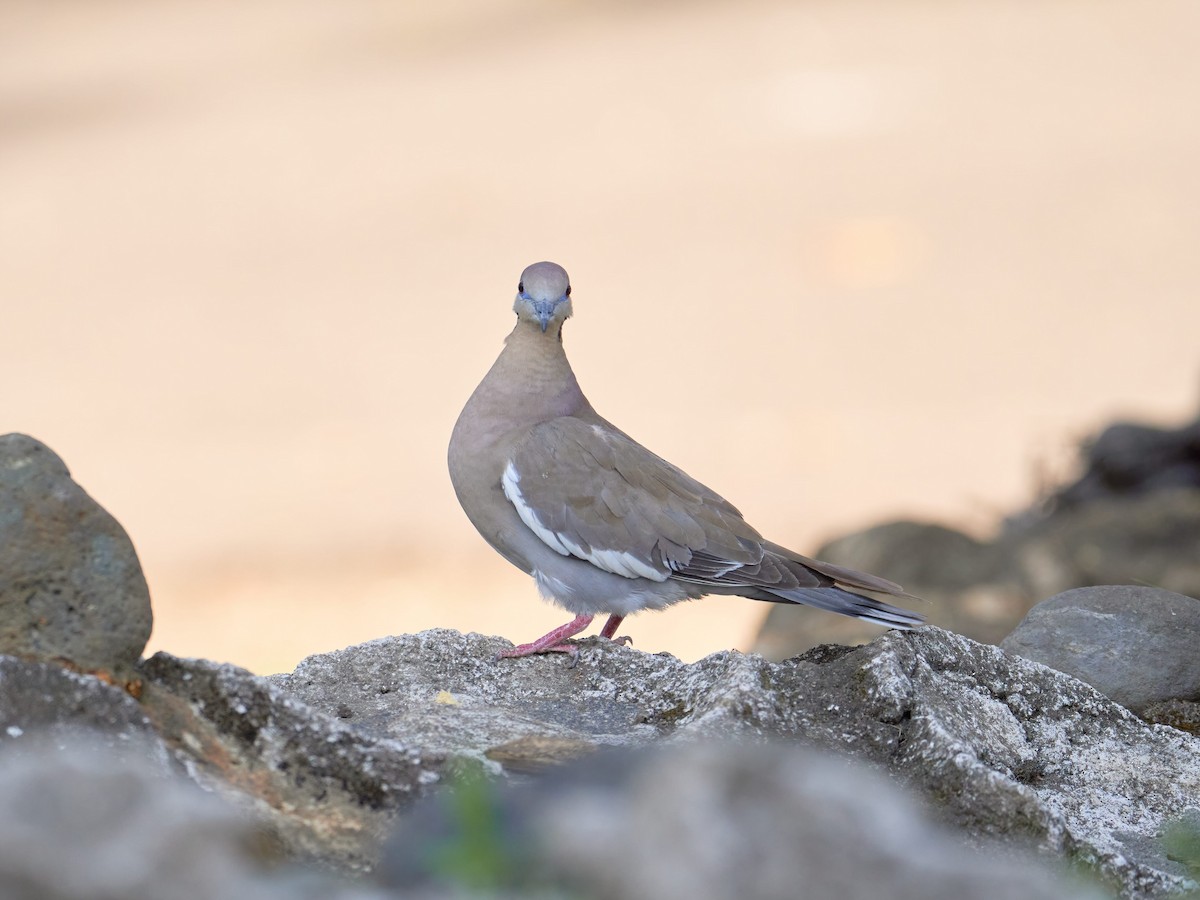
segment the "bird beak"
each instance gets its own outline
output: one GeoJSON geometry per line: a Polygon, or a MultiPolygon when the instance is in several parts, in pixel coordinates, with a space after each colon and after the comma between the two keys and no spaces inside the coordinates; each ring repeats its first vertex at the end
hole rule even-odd
{"type": "Polygon", "coordinates": [[[564,298],[560,298],[553,300],[530,300],[531,304],[536,317],[543,333],[547,330],[549,322],[554,312],[558,305],[564,298]]]}

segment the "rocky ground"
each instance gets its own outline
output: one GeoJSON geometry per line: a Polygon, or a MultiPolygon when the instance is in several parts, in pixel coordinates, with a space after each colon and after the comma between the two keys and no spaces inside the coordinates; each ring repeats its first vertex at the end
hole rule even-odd
{"type": "MultiPolygon", "coordinates": [[[[1200,598],[1200,422],[1199,418],[1175,428],[1160,428],[1132,422],[1115,423],[1082,443],[1076,480],[1051,490],[1034,506],[1010,517],[999,535],[984,541],[934,522],[893,521],[834,541],[817,550],[816,557],[884,573],[927,601],[924,610],[932,622],[983,642],[1000,643],[1035,604],[1071,588],[1106,584],[1150,586],[1200,598]]],[[[823,642],[855,643],[875,637],[881,631],[856,620],[819,615],[815,610],[774,605],[753,649],[771,659],[783,659],[823,642]]]]}
{"type": "MultiPolygon", "coordinates": [[[[501,638],[439,630],[385,638],[305,660],[293,673],[263,678],[232,666],[160,653],[141,660],[151,610],[136,558],[120,526],[91,501],[51,450],[30,437],[0,436],[0,613],[5,624],[0,671],[0,894],[16,898],[384,897],[515,896],[653,897],[1158,898],[1195,892],[1200,874],[1200,602],[1156,586],[1075,587],[1036,606],[999,647],[946,629],[937,605],[931,626],[853,647],[825,645],[774,663],[756,654],[721,652],[690,664],[593,639],[583,641],[577,666],[561,655],[496,662],[501,638]]],[[[1200,491],[1174,485],[1136,498],[1158,497],[1165,517],[1200,510],[1200,491]]],[[[973,590],[957,552],[943,557],[948,596],[973,590]]],[[[1063,509],[1030,526],[1066,532],[1063,509]]],[[[1125,518],[1125,540],[1144,548],[1134,529],[1142,518],[1125,518]]]]}

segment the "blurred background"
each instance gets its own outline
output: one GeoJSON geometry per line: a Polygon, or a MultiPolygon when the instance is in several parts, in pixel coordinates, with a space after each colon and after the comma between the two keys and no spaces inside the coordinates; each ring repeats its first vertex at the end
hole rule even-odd
{"type": "MultiPolygon", "coordinates": [[[[935,519],[983,535],[1068,465],[1074,441],[1115,414],[1171,422],[1192,413],[1200,396],[1200,117],[1196,116],[1200,6],[1192,0],[1060,0],[575,3],[528,0],[412,4],[364,0],[4,0],[0,15],[0,430],[31,433],[62,455],[77,480],[129,530],[142,559],[155,603],[154,649],[233,662],[263,673],[290,669],[305,655],[388,634],[445,626],[529,640],[566,619],[478,537],[458,508],[445,469],[445,447],[458,410],[502,346],[519,271],[529,262],[552,258],[572,272],[576,315],[565,336],[581,384],[602,414],[731,499],[771,538],[811,554],[822,539],[893,516],[935,519]]],[[[765,606],[736,598],[712,598],[627,623],[638,648],[689,658],[751,642],[765,606]]]]}

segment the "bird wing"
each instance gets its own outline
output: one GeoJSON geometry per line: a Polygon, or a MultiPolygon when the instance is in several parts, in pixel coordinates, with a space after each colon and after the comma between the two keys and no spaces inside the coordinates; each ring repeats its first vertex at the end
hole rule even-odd
{"type": "Polygon", "coordinates": [[[606,423],[564,416],[535,426],[515,447],[502,476],[502,489],[525,525],[553,551],[589,562],[603,570],[630,578],[646,578],[661,582],[670,579],[700,585],[708,591],[735,593],[761,600],[807,604],[895,628],[911,628],[922,623],[920,615],[847,590],[840,586],[906,596],[901,588],[886,579],[804,557],[764,540],[728,501],[606,423]]]}
{"type": "Polygon", "coordinates": [[[554,551],[579,558],[613,574],[663,581],[673,577],[696,582],[731,584],[723,579],[738,569],[757,566],[764,558],[763,539],[728,501],[614,428],[573,417],[562,417],[534,426],[514,448],[502,477],[502,489],[526,526],[554,551]]]}

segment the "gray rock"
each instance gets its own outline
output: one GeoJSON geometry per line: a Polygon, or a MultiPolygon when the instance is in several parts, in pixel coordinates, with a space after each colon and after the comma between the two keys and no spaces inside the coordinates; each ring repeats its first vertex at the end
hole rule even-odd
{"type": "MultiPolygon", "coordinates": [[[[1106,494],[1008,531],[985,543],[945,528],[917,523],[891,523],[840,539],[816,550],[818,558],[874,572],[902,583],[907,590],[929,602],[917,608],[935,624],[992,644],[1003,639],[1038,601],[1073,588],[1105,584],[1149,584],[1185,595],[1200,596],[1200,489],[1164,489],[1146,493],[1106,494]]],[[[879,628],[848,619],[783,605],[774,605],[756,641],[755,650],[780,660],[823,642],[858,643],[878,635],[879,628]]]]}
{"type": "MultiPolygon", "coordinates": [[[[333,714],[367,732],[405,740],[443,755],[481,754],[519,747],[530,738],[541,741],[534,753],[569,742],[586,749],[612,744],[652,742],[664,733],[660,719],[665,714],[670,731],[670,712],[659,711],[664,702],[656,678],[681,671],[679,661],[668,655],[630,654],[637,670],[625,673],[620,666],[626,661],[598,651],[593,667],[546,666],[541,658],[532,665],[509,666],[495,661],[496,652],[513,646],[500,638],[437,629],[414,635],[380,639],[332,653],[307,658],[291,674],[271,676],[272,683],[323,712],[333,714]]],[[[584,641],[583,646],[595,648],[597,643],[584,641]]]]}
{"type": "MultiPolygon", "coordinates": [[[[1055,877],[1029,854],[982,849],[931,823],[923,810],[886,777],[861,763],[781,741],[749,744],[714,741],[639,752],[614,751],[531,783],[507,787],[482,798],[491,818],[487,831],[456,811],[464,801],[439,796],[428,799],[400,825],[384,853],[379,875],[385,884],[403,890],[453,883],[462,873],[438,863],[457,848],[491,843],[505,855],[475,875],[491,879],[489,886],[513,890],[555,887],[572,896],[674,900],[721,900],[731,897],[960,900],[1063,900],[1104,895],[1055,877]]],[[[469,787],[477,804],[479,786],[469,787]]]]}
{"type": "Polygon", "coordinates": [[[1167,429],[1136,423],[1118,422],[1109,426],[1096,436],[1084,442],[1082,449],[1083,472],[1076,481],[1057,490],[1048,501],[1052,510],[1068,509],[1111,495],[1149,492],[1180,487],[1200,488],[1200,418],[1179,428],[1167,429]]]}
{"type": "Polygon", "coordinates": [[[1141,717],[1150,723],[1166,725],[1200,737],[1200,702],[1188,701],[1174,699],[1150,704],[1140,712],[1141,717]]]}
{"type": "Polygon", "coordinates": [[[127,746],[149,747],[156,745],[161,749],[158,756],[165,768],[167,757],[165,747],[159,744],[152,724],[136,701],[124,690],[92,676],[72,672],[54,664],[31,661],[0,655],[0,746],[20,745],[33,740],[49,741],[68,740],[82,729],[87,730],[93,744],[117,752],[127,746]]]}
{"type": "MultiPolygon", "coordinates": [[[[44,664],[0,660],[5,740],[19,749],[37,726],[56,728],[89,715],[115,746],[157,734],[157,758],[146,774],[172,768],[259,818],[288,856],[363,872],[374,864],[378,842],[398,816],[457,760],[474,760],[515,782],[581,755],[585,767],[603,747],[660,747],[663,754],[681,753],[692,743],[773,738],[798,740],[879,766],[916,789],[938,818],[979,841],[1030,842],[1046,853],[1087,862],[1130,898],[1157,897],[1189,887],[1187,867],[1161,850],[1163,824],[1200,805],[1200,740],[1169,728],[1149,726],[1077,679],[936,628],[893,634],[861,648],[822,648],[779,665],[729,651],[686,665],[667,655],[649,655],[597,639],[583,642],[578,667],[559,657],[492,661],[503,640],[443,631],[383,640],[307,660],[291,675],[263,679],[232,667],[160,654],[143,664],[144,691],[140,705],[118,688],[44,664]]],[[[723,792],[698,776],[720,766],[697,762],[687,792],[661,768],[646,778],[664,783],[676,797],[692,791],[710,823],[723,796],[730,815],[751,815],[733,789],[723,792]]],[[[590,826],[612,839],[610,822],[651,813],[631,798],[626,811],[590,826]]],[[[728,782],[771,794],[736,763],[728,782]]],[[[567,872],[584,865],[563,846],[555,851],[567,872]]],[[[719,840],[701,829],[694,840],[719,840]]]]}
{"type": "Polygon", "coordinates": [[[181,767],[199,784],[252,808],[272,829],[291,857],[319,862],[347,871],[364,871],[373,865],[378,846],[397,810],[410,803],[426,785],[436,782],[443,760],[434,749],[362,731],[290,697],[264,679],[235,667],[157,653],[141,665],[145,682],[142,707],[181,767]]]}
{"type": "Polygon", "coordinates": [[[253,900],[382,900],[382,894],[296,871],[278,870],[259,827],[247,816],[157,766],[157,748],[150,747],[141,759],[135,742],[118,758],[84,732],[77,732],[69,738],[32,739],[24,745],[9,745],[0,757],[0,895],[7,900],[210,900],[215,897],[253,900]]]}
{"type": "MultiPolygon", "coordinates": [[[[929,621],[981,641],[999,642],[1038,601],[1073,588],[1106,584],[1149,584],[1185,595],[1200,596],[1200,418],[1178,428],[1166,429],[1133,423],[1116,423],[1083,443],[1079,453],[1081,474],[1075,482],[1053,490],[1031,508],[1009,516],[1001,533],[983,542],[941,526],[912,522],[889,523],[841,538],[815,550],[819,558],[877,573],[903,584],[909,592],[929,601],[924,611],[929,621]]],[[[821,615],[818,611],[779,605],[769,611],[753,649],[773,659],[783,659],[825,642],[860,643],[876,636],[879,630],[863,623],[821,615]]]]}
{"type": "Polygon", "coordinates": [[[61,459],[42,443],[22,434],[0,435],[0,653],[63,662],[84,671],[110,673],[123,680],[140,655],[151,633],[152,619],[149,592],[132,544],[120,525],[73,481],[61,459]]]}
{"type": "MultiPolygon", "coordinates": [[[[1023,584],[1011,568],[1005,546],[982,542],[964,533],[935,524],[899,521],[876,526],[829,542],[815,551],[818,558],[876,573],[897,582],[925,602],[909,604],[939,626],[992,644],[1005,637],[1031,604],[1023,584]]],[[[883,628],[845,617],[831,616],[822,611],[789,604],[771,604],[752,650],[774,660],[783,660],[823,643],[859,644],[883,634],[883,628]]]]}
{"type": "Polygon", "coordinates": [[[1200,701],[1200,600],[1155,588],[1118,585],[1068,590],[1035,606],[1002,645],[1005,650],[1077,677],[1129,709],[1141,713],[1148,705],[1167,700],[1200,701]]]}
{"type": "Polygon", "coordinates": [[[1147,584],[1185,595],[1200,595],[1200,489],[1179,489],[1108,497],[1063,511],[1007,538],[1008,553],[1030,597],[1040,600],[1076,587],[1098,585],[1147,584]]]}
{"type": "Polygon", "coordinates": [[[583,642],[579,665],[571,669],[565,659],[544,657],[491,662],[495,652],[509,644],[498,639],[441,630],[382,640],[307,660],[292,674],[271,680],[317,708],[379,736],[403,736],[438,753],[484,759],[498,771],[497,749],[521,759],[520,748],[539,737],[578,748],[777,736],[793,738],[880,764],[921,792],[941,818],[976,836],[1028,840],[1048,852],[1087,862],[1129,897],[1156,897],[1191,886],[1186,869],[1153,849],[1161,824],[1200,802],[1200,740],[1172,729],[1150,726],[1077,679],[934,627],[890,634],[860,649],[830,648],[777,664],[727,651],[687,665],[667,655],[649,655],[596,639],[583,642]]]}
{"type": "Polygon", "coordinates": [[[887,566],[889,578],[905,583],[936,585],[949,591],[962,591],[983,581],[994,580],[1002,574],[1003,562],[987,545],[959,531],[936,524],[896,520],[828,543],[821,548],[821,552],[830,552],[842,558],[855,558],[868,567],[887,566]]]}
{"type": "MultiPolygon", "coordinates": [[[[0,846],[16,822],[4,801],[5,767],[14,760],[50,757],[56,747],[68,749],[59,781],[79,798],[58,801],[52,793],[48,799],[62,815],[39,823],[41,831],[27,840],[55,845],[54,831],[67,828],[72,816],[91,823],[99,814],[86,805],[99,791],[98,809],[107,810],[113,801],[104,798],[132,777],[134,792],[183,777],[230,803],[223,817],[253,824],[256,843],[273,843],[290,859],[316,861],[339,870],[360,871],[370,868],[393,815],[437,776],[439,759],[360,732],[305,706],[256,676],[233,667],[158,655],[144,664],[141,703],[122,688],[51,664],[0,656],[0,846]],[[76,776],[72,753],[83,754],[104,764],[76,776]]],[[[29,860],[30,895],[10,886],[21,879],[18,855],[8,859],[0,848],[0,897],[125,897],[124,893],[76,893],[76,882],[59,884],[43,872],[52,850],[29,860]]],[[[115,822],[112,837],[96,834],[93,845],[71,831],[56,842],[79,840],[79,880],[111,850],[108,841],[137,840],[137,828],[150,829],[159,810],[152,804],[130,823],[115,822]]],[[[133,865],[132,849],[119,858],[150,885],[163,871],[153,859],[133,865]]],[[[200,881],[194,891],[154,895],[202,898],[243,894],[205,893],[200,881]]],[[[47,779],[55,780],[54,762],[47,759],[47,779]]],[[[128,896],[143,896],[140,880],[128,896]]],[[[143,839],[140,846],[157,847],[153,839],[143,839]]],[[[183,833],[168,840],[187,843],[183,833]]],[[[314,889],[313,897],[333,896],[314,889]]],[[[262,896],[292,896],[283,891],[262,896]]]]}

